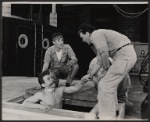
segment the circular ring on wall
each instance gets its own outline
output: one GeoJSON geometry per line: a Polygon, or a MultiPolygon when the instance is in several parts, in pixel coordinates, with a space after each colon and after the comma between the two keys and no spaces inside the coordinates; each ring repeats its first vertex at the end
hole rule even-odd
{"type": "Polygon", "coordinates": [[[44,38],[42,42],[42,48],[46,50],[47,49],[49,48],[50,44],[49,40],[46,38],[44,38]]]}
{"type": "Polygon", "coordinates": [[[22,48],[26,48],[28,45],[28,38],[25,34],[21,34],[18,39],[18,45],[22,48]]]}

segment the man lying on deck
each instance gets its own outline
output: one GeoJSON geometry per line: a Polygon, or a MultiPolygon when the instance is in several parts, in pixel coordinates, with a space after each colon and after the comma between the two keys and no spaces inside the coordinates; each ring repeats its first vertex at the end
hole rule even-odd
{"type": "Polygon", "coordinates": [[[83,86],[81,85],[85,82],[79,82],[74,86],[64,87],[66,86],[58,86],[59,80],[58,78],[59,74],[58,70],[56,69],[51,69],[46,71],[45,71],[40,74],[38,79],[39,83],[43,88],[44,86],[44,90],[38,92],[32,96],[28,98],[22,103],[24,107],[31,108],[38,108],[43,110],[47,112],[48,111],[52,108],[62,108],[62,101],[63,93],[72,93],[77,91],[83,86]]]}

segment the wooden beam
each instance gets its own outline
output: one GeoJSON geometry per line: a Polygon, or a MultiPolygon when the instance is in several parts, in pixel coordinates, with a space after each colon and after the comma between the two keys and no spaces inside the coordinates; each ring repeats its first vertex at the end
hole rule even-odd
{"type": "MultiPolygon", "coordinates": [[[[90,120],[88,119],[95,119],[93,118],[94,116],[94,115],[84,112],[80,112],[68,110],[60,109],[53,109],[47,112],[47,113],[44,111],[40,109],[32,109],[23,107],[23,106],[24,105],[15,103],[7,102],[3,101],[2,104],[2,111],[4,111],[7,115],[6,110],[8,109],[12,109],[12,114],[15,114],[15,112],[14,110],[16,110],[26,111],[36,113],[46,114],[58,116],[63,117],[67,117],[71,118],[85,120],[83,119],[87,119],[90,120]],[[90,115],[90,118],[89,117],[90,115]]],[[[18,114],[18,111],[17,112],[16,114],[18,114]]]]}
{"type": "Polygon", "coordinates": [[[2,120],[80,120],[76,118],[68,117],[60,116],[47,114],[41,113],[32,112],[28,111],[20,110],[5,108],[3,108],[2,111],[2,120]]]}
{"type": "MultiPolygon", "coordinates": [[[[0,83],[3,83],[1,82],[2,72],[2,19],[0,19],[0,83]]],[[[2,1],[0,4],[0,8],[2,8],[2,1]]],[[[0,12],[0,16],[2,16],[2,13],[1,15],[2,12],[0,12]]]]}

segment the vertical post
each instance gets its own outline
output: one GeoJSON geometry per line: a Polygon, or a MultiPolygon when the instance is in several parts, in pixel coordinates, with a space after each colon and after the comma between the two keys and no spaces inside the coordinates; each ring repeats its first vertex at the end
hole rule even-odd
{"type": "Polygon", "coordinates": [[[31,3],[30,8],[30,12],[29,17],[30,15],[29,20],[32,21],[32,17],[33,5],[31,3]]]}
{"type": "Polygon", "coordinates": [[[52,4],[52,12],[50,14],[50,20],[49,24],[53,26],[57,27],[57,17],[56,8],[56,4],[52,4]]]}
{"type": "Polygon", "coordinates": [[[2,3],[2,16],[11,16],[11,3],[2,3]]]}
{"type": "MultiPolygon", "coordinates": [[[[42,72],[43,64],[43,46],[41,49],[41,70],[42,72]]],[[[41,25],[42,27],[42,41],[43,41],[43,36],[44,32],[43,25],[41,25]]],[[[42,43],[42,42],[41,42],[41,43],[42,43]]]]}
{"type": "MultiPolygon", "coordinates": [[[[0,20],[0,83],[3,83],[1,82],[2,72],[2,19],[1,18],[0,20]]],[[[0,2],[0,7],[1,9],[2,5],[0,2]]],[[[1,11],[0,13],[0,17],[2,18],[1,15],[1,11]]]]}
{"type": "Polygon", "coordinates": [[[36,75],[36,29],[37,31],[36,27],[36,23],[34,23],[34,30],[35,36],[34,34],[35,38],[34,51],[34,78],[36,75]]]}
{"type": "Polygon", "coordinates": [[[40,3],[40,8],[38,18],[38,22],[42,22],[42,5],[40,3]]]}

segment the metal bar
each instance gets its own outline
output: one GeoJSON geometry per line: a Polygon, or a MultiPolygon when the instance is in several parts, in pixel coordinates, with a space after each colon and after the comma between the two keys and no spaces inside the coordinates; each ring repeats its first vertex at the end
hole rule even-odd
{"type": "Polygon", "coordinates": [[[36,61],[36,22],[34,26],[35,32],[34,31],[35,35],[35,39],[34,50],[34,78],[36,73],[35,69],[36,63],[35,65],[36,61]]]}

